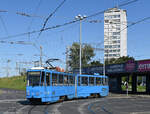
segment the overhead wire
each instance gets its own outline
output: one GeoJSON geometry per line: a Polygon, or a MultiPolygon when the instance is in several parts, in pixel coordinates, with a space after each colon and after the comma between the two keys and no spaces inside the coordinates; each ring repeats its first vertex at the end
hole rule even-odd
{"type": "Polygon", "coordinates": [[[56,7],[56,9],[48,16],[44,22],[42,29],[41,29],[39,34],[38,35],[38,39],[42,33],[43,29],[44,30],[46,25],[48,21],[58,10],[65,2],[67,0],[63,0],[59,5],[60,6],[56,7]]]}
{"type": "Polygon", "coordinates": [[[120,32],[124,30],[125,30],[125,29],[137,24],[150,19],[150,15],[149,17],[146,17],[137,21],[130,24],[131,25],[126,25],[128,26],[119,31],[120,32]]]}
{"type": "MultiPolygon", "coordinates": [[[[37,5],[33,14],[36,15],[42,2],[42,0],[39,0],[38,5],[37,5]]],[[[29,26],[27,30],[28,30],[28,33],[30,31],[34,20],[32,17],[32,19],[29,26]]],[[[39,49],[38,46],[34,43],[33,47],[34,46],[38,51],[40,51],[40,47],[39,49]]],[[[30,42],[30,32],[28,35],[29,40],[30,42]]],[[[40,43],[35,39],[38,44],[40,43]]]]}
{"type": "MultiPolygon", "coordinates": [[[[72,21],[64,23],[64,24],[57,25],[53,26],[38,30],[30,31],[32,32],[27,32],[23,33],[10,36],[5,37],[1,37],[0,39],[7,39],[17,37],[26,35],[31,34],[33,34],[41,31],[45,31],[58,28],[72,24],[77,22],[81,20],[72,20],[72,21]]],[[[101,14],[105,12],[106,11],[108,11],[108,9],[106,10],[104,10],[93,14],[86,17],[86,18],[90,18],[101,14]]],[[[120,7],[122,7],[137,1],[139,0],[133,0],[131,1],[130,2],[118,5],[120,7]]],[[[114,6],[113,8],[115,8],[114,6]]]]}
{"type": "Polygon", "coordinates": [[[0,17],[0,20],[6,33],[6,35],[9,35],[7,28],[3,19],[1,15],[0,17]]]}

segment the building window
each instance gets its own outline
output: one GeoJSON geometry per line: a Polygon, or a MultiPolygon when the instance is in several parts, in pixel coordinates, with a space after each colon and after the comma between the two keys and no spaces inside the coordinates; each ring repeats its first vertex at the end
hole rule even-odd
{"type": "Polygon", "coordinates": [[[113,56],[111,55],[113,54],[109,54],[109,57],[113,56]]]}
{"type": "Polygon", "coordinates": [[[108,50],[105,50],[105,53],[108,53],[108,50]]]}
{"type": "Polygon", "coordinates": [[[116,30],[120,30],[120,27],[116,27],[116,30]]]}
{"type": "Polygon", "coordinates": [[[114,19],[116,20],[112,20],[115,22],[120,22],[120,19],[114,19]]]}
{"type": "Polygon", "coordinates": [[[120,32],[113,32],[113,35],[120,35],[120,32]]]}
{"type": "Polygon", "coordinates": [[[117,57],[120,57],[120,54],[116,54],[117,57]]]}
{"type": "Polygon", "coordinates": [[[105,54],[105,57],[108,57],[108,54],[105,54]]]}
{"type": "Polygon", "coordinates": [[[112,52],[112,50],[109,50],[109,52],[112,52]]]}
{"type": "Polygon", "coordinates": [[[116,57],[116,54],[114,54],[112,55],[116,57]]]}
{"type": "Polygon", "coordinates": [[[120,18],[120,15],[114,15],[114,18],[120,18]]]}
{"type": "Polygon", "coordinates": [[[105,23],[108,23],[109,21],[110,20],[105,20],[105,23]]]}
{"type": "Polygon", "coordinates": [[[118,49],[117,52],[120,52],[120,49],[118,49]]]}
{"type": "Polygon", "coordinates": [[[116,50],[113,50],[113,52],[116,52],[116,50]]]}

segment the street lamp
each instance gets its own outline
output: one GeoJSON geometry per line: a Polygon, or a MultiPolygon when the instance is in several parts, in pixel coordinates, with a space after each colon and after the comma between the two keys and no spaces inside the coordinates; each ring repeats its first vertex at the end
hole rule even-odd
{"type": "Polygon", "coordinates": [[[81,68],[82,64],[81,60],[82,50],[82,37],[81,39],[82,35],[81,32],[82,28],[82,25],[81,24],[83,19],[84,19],[88,16],[85,15],[81,16],[80,14],[77,16],[75,16],[75,19],[80,21],[80,41],[79,39],[80,45],[80,55],[79,60],[80,64],[79,68],[80,76],[82,73],[81,68]]]}

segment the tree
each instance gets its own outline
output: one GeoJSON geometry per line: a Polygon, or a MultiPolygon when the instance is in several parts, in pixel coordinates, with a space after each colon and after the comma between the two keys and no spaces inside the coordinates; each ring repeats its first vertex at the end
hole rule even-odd
{"type": "Polygon", "coordinates": [[[132,61],[136,60],[132,57],[126,56],[122,56],[122,57],[115,59],[117,58],[112,58],[108,60],[105,61],[106,64],[116,64],[128,62],[130,60],[134,60],[132,61]]]}
{"type": "MultiPolygon", "coordinates": [[[[70,49],[69,61],[68,61],[70,69],[71,70],[73,70],[73,68],[79,68],[79,57],[80,47],[79,43],[75,43],[77,42],[73,43],[70,49]]],[[[95,56],[94,51],[94,50],[91,45],[87,44],[86,44],[82,46],[82,54],[81,59],[82,63],[82,67],[85,67],[89,65],[89,63],[94,56],[95,56]]]]}
{"type": "Polygon", "coordinates": [[[117,64],[120,63],[124,63],[130,61],[128,60],[133,60],[134,62],[134,58],[132,57],[127,56],[123,56],[121,57],[117,59],[116,59],[115,63],[117,64]]]}
{"type": "Polygon", "coordinates": [[[104,64],[100,63],[100,61],[97,61],[93,60],[95,61],[90,62],[89,66],[102,66],[104,64]]]}

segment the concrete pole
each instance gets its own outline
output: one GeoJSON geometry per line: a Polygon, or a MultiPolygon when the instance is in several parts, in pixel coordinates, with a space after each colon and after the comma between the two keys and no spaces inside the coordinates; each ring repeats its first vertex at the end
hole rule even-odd
{"type": "Polygon", "coordinates": [[[40,46],[40,65],[42,68],[42,46],[40,46]]]}
{"type": "Polygon", "coordinates": [[[79,57],[80,65],[80,76],[82,73],[82,60],[81,62],[82,54],[82,19],[80,19],[80,59],[79,57]]]}

